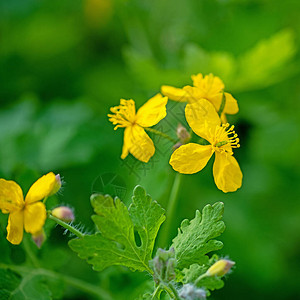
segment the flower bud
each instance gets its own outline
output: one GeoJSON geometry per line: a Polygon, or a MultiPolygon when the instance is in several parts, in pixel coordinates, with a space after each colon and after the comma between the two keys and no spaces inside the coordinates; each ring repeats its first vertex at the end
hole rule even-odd
{"type": "Polygon", "coordinates": [[[51,214],[55,217],[63,221],[68,223],[72,221],[74,221],[75,218],[72,209],[66,206],[59,206],[61,207],[57,207],[52,210],[51,214]]]}
{"type": "Polygon", "coordinates": [[[185,144],[188,142],[189,142],[190,138],[191,138],[190,134],[187,130],[183,125],[179,123],[177,129],[177,136],[182,143],[185,144]]]}
{"type": "Polygon", "coordinates": [[[60,174],[57,174],[55,177],[56,180],[53,188],[52,191],[49,196],[56,194],[58,192],[62,185],[61,178],[60,179],[60,174]]]}
{"type": "Polygon", "coordinates": [[[32,238],[33,242],[37,245],[38,248],[41,248],[42,245],[46,239],[46,235],[44,229],[42,229],[42,230],[34,234],[32,234],[32,238]]]}
{"type": "Polygon", "coordinates": [[[179,295],[182,299],[193,300],[205,300],[206,298],[206,293],[204,289],[198,288],[195,286],[191,284],[184,284],[179,293],[179,295]]]}
{"type": "Polygon", "coordinates": [[[156,284],[158,284],[162,281],[164,281],[168,282],[175,279],[176,275],[175,272],[176,264],[175,253],[174,248],[171,248],[171,249],[167,251],[163,249],[159,248],[156,253],[156,255],[149,263],[154,272],[153,277],[156,284]]]}
{"type": "Polygon", "coordinates": [[[232,261],[226,259],[223,259],[219,260],[215,263],[207,270],[206,275],[209,276],[222,276],[228,273],[233,265],[236,263],[232,261]]]}

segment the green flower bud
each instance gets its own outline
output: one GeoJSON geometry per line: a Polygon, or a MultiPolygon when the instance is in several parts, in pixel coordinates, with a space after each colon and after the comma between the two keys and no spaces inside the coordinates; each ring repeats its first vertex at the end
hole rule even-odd
{"type": "Polygon", "coordinates": [[[175,257],[175,253],[174,248],[171,248],[171,249],[167,251],[163,249],[159,248],[156,253],[156,256],[150,261],[149,262],[151,268],[153,269],[154,273],[153,277],[156,284],[158,284],[162,281],[164,282],[168,282],[174,279],[175,279],[176,275],[175,273],[175,269],[177,262],[175,257]]]}

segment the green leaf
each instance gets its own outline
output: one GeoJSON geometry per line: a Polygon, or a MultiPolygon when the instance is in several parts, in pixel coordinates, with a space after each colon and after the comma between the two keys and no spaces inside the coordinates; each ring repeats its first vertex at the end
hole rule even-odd
{"type": "Polygon", "coordinates": [[[259,42],[251,49],[239,57],[237,61],[238,68],[237,69],[236,80],[232,81],[232,85],[234,90],[242,91],[266,87],[283,80],[287,77],[298,71],[291,62],[292,59],[295,55],[297,48],[295,41],[295,36],[294,32],[288,29],[286,29],[277,33],[268,39],[262,40],[259,42]]]}
{"type": "Polygon", "coordinates": [[[236,61],[232,54],[225,52],[208,52],[198,45],[191,43],[185,46],[184,51],[184,60],[183,58],[184,71],[189,74],[196,74],[200,72],[203,74],[207,74],[212,73],[215,75],[220,76],[226,83],[234,74],[236,67],[236,61]]]}
{"type": "Polygon", "coordinates": [[[94,270],[100,271],[111,265],[122,265],[127,267],[134,271],[147,271],[152,274],[152,270],[149,267],[148,262],[151,258],[155,240],[158,230],[165,219],[164,210],[157,202],[152,200],[151,198],[142,187],[138,186],[133,191],[132,203],[128,209],[118,198],[113,199],[108,195],[92,195],[91,200],[92,205],[96,214],[92,216],[93,220],[100,232],[92,235],[87,235],[81,239],[74,239],[69,242],[71,249],[78,253],[79,257],[87,260],[88,263],[93,265],[94,270]],[[138,235],[141,243],[137,242],[135,238],[135,231],[138,235]]]}
{"type": "Polygon", "coordinates": [[[23,276],[23,277],[9,269],[0,268],[0,279],[1,277],[0,286],[0,299],[21,300],[51,300],[51,294],[52,294],[45,284],[45,278],[39,274],[35,272],[30,272],[23,276]]]}
{"type": "Polygon", "coordinates": [[[222,242],[214,239],[220,235],[225,229],[225,225],[223,221],[221,221],[224,209],[224,205],[221,201],[212,205],[206,205],[201,214],[197,209],[195,218],[190,221],[186,219],[182,222],[181,227],[178,231],[178,235],[173,240],[173,245],[178,263],[178,268],[188,268],[192,263],[204,264],[208,262],[208,258],[206,254],[212,251],[218,250],[222,248],[223,244],[222,242]]]}

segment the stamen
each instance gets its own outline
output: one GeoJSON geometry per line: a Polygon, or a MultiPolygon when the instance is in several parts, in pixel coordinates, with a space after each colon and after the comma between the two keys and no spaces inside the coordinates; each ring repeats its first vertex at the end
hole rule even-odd
{"type": "Polygon", "coordinates": [[[216,130],[215,137],[216,141],[218,141],[215,146],[219,148],[220,151],[223,149],[219,147],[221,147],[229,143],[232,148],[240,148],[239,140],[238,136],[234,130],[234,125],[229,126],[231,125],[229,123],[223,124],[222,123],[222,128],[220,125],[216,130]],[[226,134],[228,140],[224,140],[224,134],[226,134]]]}
{"type": "Polygon", "coordinates": [[[135,104],[133,100],[127,100],[121,99],[120,101],[120,105],[118,106],[113,107],[110,109],[112,113],[113,114],[108,114],[109,120],[110,121],[115,125],[115,130],[120,127],[125,127],[129,126],[134,123],[135,117],[135,104]]]}

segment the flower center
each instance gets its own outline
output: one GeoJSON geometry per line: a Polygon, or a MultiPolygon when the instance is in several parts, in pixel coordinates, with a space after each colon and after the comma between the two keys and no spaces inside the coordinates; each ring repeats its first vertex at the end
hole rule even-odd
{"type": "Polygon", "coordinates": [[[127,100],[121,99],[120,101],[120,105],[118,106],[112,107],[111,110],[112,114],[108,114],[109,120],[110,121],[115,125],[115,130],[120,127],[127,127],[133,125],[135,122],[135,118],[136,114],[135,109],[135,104],[133,100],[127,100]]]}
{"type": "Polygon", "coordinates": [[[238,136],[234,130],[234,125],[229,126],[231,125],[228,123],[224,124],[221,125],[223,126],[218,126],[215,133],[215,140],[216,142],[214,146],[220,151],[223,152],[223,151],[232,153],[231,148],[238,148],[240,147],[239,140],[238,136]],[[225,146],[227,145],[231,147],[230,148],[225,146]]]}

